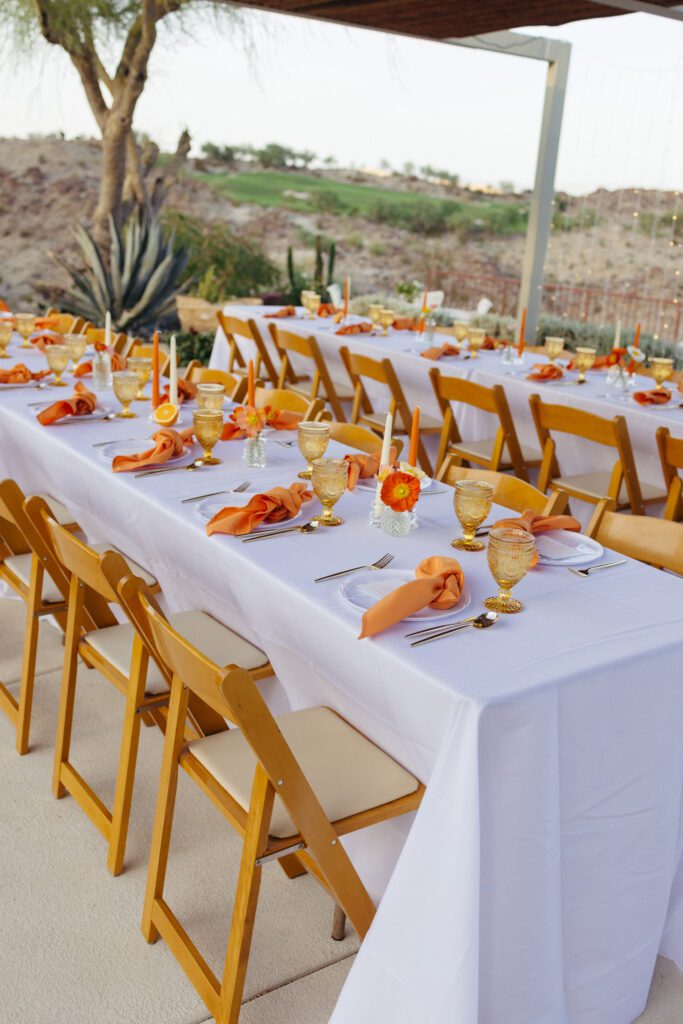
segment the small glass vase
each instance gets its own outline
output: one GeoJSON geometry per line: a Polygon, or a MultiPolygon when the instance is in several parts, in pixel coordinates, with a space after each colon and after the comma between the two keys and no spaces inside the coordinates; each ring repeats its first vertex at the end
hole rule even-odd
{"type": "Polygon", "coordinates": [[[412,519],[413,515],[412,511],[395,511],[386,506],[382,508],[381,521],[381,528],[388,536],[399,537],[405,536],[410,532],[413,527],[412,519]]]}
{"type": "Polygon", "coordinates": [[[265,468],[267,464],[266,441],[259,433],[253,437],[248,437],[245,439],[242,453],[242,460],[251,468],[265,468]]]}

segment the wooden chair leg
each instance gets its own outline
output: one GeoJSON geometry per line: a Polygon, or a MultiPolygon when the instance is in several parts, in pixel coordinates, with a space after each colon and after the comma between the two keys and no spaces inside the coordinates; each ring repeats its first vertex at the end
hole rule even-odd
{"type": "Polygon", "coordinates": [[[18,713],[16,731],[16,750],[21,755],[25,755],[29,748],[29,739],[35,678],[35,673],[39,632],[39,617],[32,602],[28,602],[27,610],[21,678],[18,703],[18,713]]]}
{"type": "Polygon", "coordinates": [[[274,790],[263,767],[259,763],[255,771],[241,861],[223,978],[216,1024],[238,1024],[261,881],[262,868],[255,861],[265,852],[274,799],[274,790]]]}
{"type": "Polygon", "coordinates": [[[76,687],[78,661],[77,660],[81,615],[84,597],[84,591],[77,578],[73,575],[70,590],[66,632],[65,637],[65,653],[58,716],[52,789],[53,794],[58,800],[66,796],[66,789],[61,780],[62,765],[68,762],[76,687]]]}
{"type": "Polygon", "coordinates": [[[162,897],[164,887],[177,787],[180,749],[184,741],[184,727],[188,701],[188,690],[184,688],[178,679],[174,679],[166,727],[166,733],[148,871],[142,923],[142,932],[147,942],[154,943],[158,937],[158,930],[152,921],[155,902],[162,897]]]}
{"type": "Polygon", "coordinates": [[[308,873],[307,870],[299,858],[294,854],[279,858],[279,863],[281,868],[289,879],[294,879],[308,873]]]}
{"type": "Polygon", "coordinates": [[[331,935],[331,938],[336,941],[343,941],[346,934],[346,915],[342,908],[337,905],[335,905],[331,935]]]}

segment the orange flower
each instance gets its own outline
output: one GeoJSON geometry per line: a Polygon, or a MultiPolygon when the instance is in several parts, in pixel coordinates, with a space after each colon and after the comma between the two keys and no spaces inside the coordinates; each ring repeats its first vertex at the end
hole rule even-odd
{"type": "Polygon", "coordinates": [[[266,409],[258,409],[248,406],[238,406],[230,416],[230,419],[245,433],[247,437],[254,437],[260,434],[266,423],[267,417],[267,413],[266,409]]]}
{"type": "Polygon", "coordinates": [[[395,512],[409,511],[415,506],[420,494],[420,482],[415,476],[399,471],[390,474],[383,483],[381,491],[381,501],[395,512]]]}

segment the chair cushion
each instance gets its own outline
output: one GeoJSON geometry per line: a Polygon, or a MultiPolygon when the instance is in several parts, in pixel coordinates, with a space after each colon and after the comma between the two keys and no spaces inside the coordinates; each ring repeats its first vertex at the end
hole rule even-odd
{"type": "Polygon", "coordinates": [[[38,494],[37,496],[46,502],[56,522],[60,525],[64,526],[69,525],[75,522],[75,518],[65,505],[48,495],[44,494],[38,494]]]}
{"type": "MultiPolygon", "coordinates": [[[[275,720],[330,821],[334,822],[415,792],[419,785],[418,780],[328,707],[315,707],[284,714],[275,720]]],[[[238,728],[190,742],[189,748],[192,753],[244,810],[248,810],[256,760],[254,753],[238,728]]],[[[270,830],[271,836],[284,839],[296,835],[298,831],[280,799],[276,796],[270,830]]]]}
{"type": "MultiPolygon", "coordinates": [[[[185,611],[168,616],[175,629],[210,659],[220,666],[235,664],[250,670],[258,668],[266,664],[268,660],[264,653],[224,625],[202,611],[185,611]]],[[[87,643],[125,677],[129,677],[134,635],[134,629],[131,624],[125,623],[94,630],[86,635],[87,643]]],[[[146,693],[159,693],[167,690],[167,684],[156,664],[150,658],[146,686],[146,693]]]]}
{"type": "MultiPolygon", "coordinates": [[[[28,588],[30,584],[30,576],[32,555],[30,552],[24,554],[9,556],[4,560],[4,565],[28,588]]],[[[63,603],[64,599],[47,571],[44,575],[42,599],[45,604],[63,603]]]]}
{"type": "Polygon", "coordinates": [[[102,543],[90,544],[91,549],[101,554],[107,551],[112,550],[122,554],[134,574],[142,578],[146,585],[150,587],[154,587],[158,586],[157,580],[150,574],[138,563],[131,559],[112,544],[102,543]]]}
{"type": "MultiPolygon", "coordinates": [[[[607,496],[611,478],[611,471],[595,471],[582,474],[555,478],[551,481],[552,485],[586,495],[596,501],[607,496]]],[[[645,481],[639,481],[643,500],[647,502],[665,500],[666,494],[661,487],[649,483],[645,481]]],[[[628,495],[624,481],[622,481],[618,498],[619,505],[628,505],[628,495]]]]}
{"type": "MultiPolygon", "coordinates": [[[[466,457],[468,453],[483,459],[490,460],[493,450],[494,438],[477,441],[464,441],[449,444],[448,451],[460,453],[466,457]]],[[[523,459],[528,464],[541,461],[542,453],[532,447],[520,444],[523,459]]],[[[508,452],[507,445],[505,445],[502,454],[503,461],[509,463],[510,457],[508,452]]]]}

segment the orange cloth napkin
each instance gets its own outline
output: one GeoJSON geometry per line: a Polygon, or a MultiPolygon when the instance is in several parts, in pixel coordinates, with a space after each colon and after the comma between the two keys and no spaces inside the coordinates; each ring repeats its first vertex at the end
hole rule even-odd
{"type": "Polygon", "coordinates": [[[292,518],[298,513],[302,505],[311,500],[313,496],[304,483],[296,482],[287,487],[276,487],[266,492],[253,496],[245,507],[225,507],[214,516],[206,526],[207,535],[221,533],[239,536],[250,533],[259,525],[264,522],[276,524],[292,518]]]}
{"type": "MultiPolygon", "coordinates": [[[[604,370],[615,364],[615,361],[608,355],[604,356],[596,356],[595,362],[590,369],[593,370],[604,370]]],[[[572,357],[566,367],[567,370],[573,370],[575,367],[575,361],[572,357]]]]}
{"type": "Polygon", "coordinates": [[[41,330],[30,335],[29,340],[31,344],[37,347],[40,351],[44,352],[46,346],[57,344],[64,344],[64,336],[58,333],[50,330],[41,330]]]}
{"type": "Polygon", "coordinates": [[[31,372],[28,367],[20,363],[7,370],[0,370],[0,384],[17,384],[28,383],[32,381],[37,381],[50,374],[53,371],[47,370],[35,372],[31,372]]]}
{"type": "Polygon", "coordinates": [[[337,335],[353,335],[369,333],[373,330],[373,324],[370,322],[358,322],[360,323],[350,324],[341,327],[334,333],[337,335]]]}
{"type": "Polygon", "coordinates": [[[0,312],[11,312],[10,308],[7,304],[7,303],[2,300],[0,300],[0,312]]]}
{"type": "Polygon", "coordinates": [[[432,360],[437,360],[445,356],[459,356],[460,352],[460,348],[457,346],[450,343],[445,343],[440,346],[434,346],[423,350],[420,354],[423,357],[432,360]]]}
{"type": "MultiPolygon", "coordinates": [[[[185,400],[190,401],[196,398],[197,391],[197,387],[195,383],[182,379],[177,380],[178,400],[181,406],[185,400]]],[[[170,385],[167,385],[161,394],[159,400],[159,405],[166,403],[170,401],[169,393],[170,385]]]]}
{"type": "Polygon", "coordinates": [[[193,443],[193,431],[191,427],[181,431],[177,431],[170,428],[163,428],[153,434],[152,439],[155,443],[150,449],[137,454],[116,456],[112,462],[112,471],[121,472],[152,466],[161,465],[168,462],[170,458],[182,455],[185,450],[185,446],[193,443]]]}
{"type": "Polygon", "coordinates": [[[295,307],[291,305],[288,305],[275,312],[263,314],[265,318],[283,318],[296,316],[297,312],[295,307]]]}
{"type": "MultiPolygon", "coordinates": [[[[374,453],[368,454],[356,453],[344,455],[344,460],[349,463],[347,490],[354,490],[359,479],[370,479],[376,476],[380,466],[381,449],[374,453]]],[[[389,462],[393,465],[397,456],[396,448],[392,446],[390,449],[389,462]]]]}
{"type": "MultiPolygon", "coordinates": [[[[271,410],[266,408],[266,421],[265,425],[271,427],[276,430],[295,430],[303,418],[303,414],[294,412],[287,410],[271,410]]],[[[221,440],[226,441],[240,439],[246,436],[245,430],[232,420],[230,419],[225,422],[221,437],[221,440]]]]}
{"type": "Polygon", "coordinates": [[[338,311],[336,307],[331,303],[324,303],[320,305],[317,311],[317,316],[323,318],[336,315],[338,311]]]}
{"type": "MultiPolygon", "coordinates": [[[[558,515],[544,516],[531,510],[525,510],[519,517],[500,520],[495,524],[495,528],[521,529],[532,534],[536,534],[557,529],[563,529],[578,532],[581,528],[580,522],[570,515],[558,515]]],[[[535,566],[538,562],[538,554],[534,552],[531,565],[535,566]]]]}
{"type": "Polygon", "coordinates": [[[415,570],[416,579],[399,587],[383,598],[364,613],[359,638],[373,636],[427,606],[440,610],[447,610],[455,605],[460,598],[464,587],[464,574],[460,565],[455,559],[439,556],[432,556],[422,561],[415,570]]]}
{"type": "Polygon", "coordinates": [[[670,401],[672,392],[665,388],[634,392],[633,397],[640,405],[663,405],[670,401]]]}
{"type": "MultiPolygon", "coordinates": [[[[115,352],[111,353],[111,366],[112,372],[118,372],[126,369],[127,363],[127,359],[115,352]]],[[[89,360],[78,365],[74,372],[74,376],[78,378],[84,377],[92,374],[93,370],[93,362],[89,360]]]]}
{"type": "Polygon", "coordinates": [[[486,351],[495,350],[497,347],[498,343],[496,339],[492,337],[487,335],[484,340],[481,349],[486,351]]]}
{"type": "Polygon", "coordinates": [[[549,363],[547,364],[534,364],[532,373],[528,374],[526,379],[532,381],[551,381],[563,378],[563,372],[561,368],[549,363]]]}
{"type": "Polygon", "coordinates": [[[418,329],[419,321],[412,318],[404,317],[398,317],[394,319],[392,326],[394,330],[405,330],[414,331],[418,329]]]}
{"type": "Polygon", "coordinates": [[[67,416],[79,416],[91,414],[97,406],[96,396],[89,391],[82,383],[78,382],[75,386],[74,393],[70,399],[59,400],[40,412],[37,416],[38,421],[43,425],[50,425],[67,416]]]}

